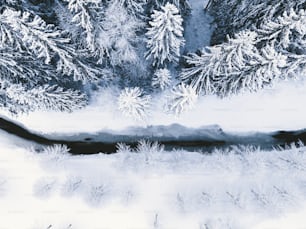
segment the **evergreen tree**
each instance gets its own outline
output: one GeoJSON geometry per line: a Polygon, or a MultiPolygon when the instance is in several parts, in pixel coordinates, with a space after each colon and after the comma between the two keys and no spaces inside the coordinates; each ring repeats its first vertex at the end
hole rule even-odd
{"type": "Polygon", "coordinates": [[[182,83],[173,88],[167,102],[167,106],[166,107],[167,111],[171,112],[178,116],[185,111],[186,111],[194,107],[196,102],[198,98],[196,91],[192,86],[182,83]]]}
{"type": "Polygon", "coordinates": [[[76,55],[73,48],[69,44],[70,40],[63,31],[57,29],[54,25],[48,24],[41,18],[36,15],[32,15],[28,12],[17,11],[7,7],[0,15],[0,31],[3,31],[4,37],[0,41],[1,42],[0,46],[8,46],[13,47],[19,50],[24,49],[38,58],[42,58],[46,64],[50,64],[52,59],[57,59],[56,64],[58,71],[64,74],[73,76],[75,80],[92,80],[97,78],[99,71],[93,68],[87,63],[76,55]]]}
{"type": "Polygon", "coordinates": [[[180,48],[184,43],[182,22],[184,22],[182,18],[179,14],[179,12],[175,5],[168,3],[164,6],[162,6],[160,11],[155,10],[151,16],[150,27],[146,33],[147,39],[147,46],[148,50],[147,54],[147,58],[153,58],[153,64],[156,66],[164,65],[167,62],[177,62],[180,55],[180,48]]]}
{"type": "Polygon", "coordinates": [[[257,35],[255,32],[246,31],[238,34],[233,38],[229,38],[228,42],[208,48],[202,51],[198,54],[194,53],[186,57],[186,61],[189,66],[182,71],[181,76],[182,80],[196,89],[198,93],[209,94],[216,94],[223,97],[230,94],[236,94],[242,91],[257,91],[274,80],[285,76],[281,74],[286,70],[287,64],[287,57],[275,50],[273,46],[267,46],[259,50],[255,47],[257,35]]]}
{"type": "Polygon", "coordinates": [[[51,109],[63,111],[71,111],[87,104],[87,96],[79,91],[74,90],[67,87],[65,81],[69,80],[92,80],[97,78],[99,72],[94,68],[92,68],[82,60],[78,58],[72,50],[69,38],[65,36],[65,33],[58,29],[53,25],[47,24],[42,18],[27,11],[22,12],[15,9],[6,4],[2,9],[0,13],[0,93],[0,106],[16,114],[23,112],[28,112],[37,109],[51,109]]]}
{"type": "Polygon", "coordinates": [[[148,110],[150,106],[150,102],[151,98],[149,95],[145,95],[143,90],[141,88],[137,87],[132,87],[134,88],[126,88],[122,90],[118,98],[118,108],[122,113],[124,115],[128,117],[130,117],[141,120],[145,118],[148,114],[148,110]]]}
{"type": "Polygon", "coordinates": [[[154,87],[161,88],[159,89],[163,90],[170,86],[171,80],[171,76],[170,71],[166,68],[162,68],[164,69],[160,69],[156,70],[152,79],[152,86],[154,87]]]}
{"type": "Polygon", "coordinates": [[[133,45],[137,42],[136,32],[143,24],[135,17],[128,15],[127,10],[133,1],[126,2],[126,4],[119,0],[112,3],[99,0],[62,0],[50,5],[49,13],[44,15],[40,9],[40,4],[35,7],[26,1],[2,1],[0,16],[0,87],[2,92],[0,96],[0,106],[14,113],[26,112],[38,109],[51,109],[65,111],[71,111],[87,104],[88,96],[82,92],[82,84],[72,82],[79,81],[83,83],[90,83],[103,78],[107,79],[109,75],[108,67],[101,64],[103,60],[114,65],[124,62],[134,62],[137,58],[137,54],[133,45]],[[48,20],[52,17],[55,24],[47,23],[44,19],[48,20]],[[77,87],[81,91],[75,90],[77,87]],[[53,16],[57,13],[57,17],[53,16]]]}
{"type": "Polygon", "coordinates": [[[118,1],[119,5],[124,6],[127,10],[129,14],[131,14],[136,17],[140,17],[143,16],[144,10],[147,0],[115,0],[118,1]]]}
{"type": "Polygon", "coordinates": [[[291,8],[292,9],[297,12],[301,9],[306,9],[306,2],[302,0],[240,0],[213,0],[207,9],[210,14],[214,17],[214,21],[216,25],[212,38],[212,44],[218,44],[224,42],[226,39],[226,35],[234,36],[234,34],[240,31],[247,29],[252,29],[256,28],[265,20],[272,20],[281,15],[285,12],[289,12],[291,8]]]}
{"type": "Polygon", "coordinates": [[[288,64],[286,68],[286,75],[290,75],[293,76],[302,72],[305,72],[306,64],[306,48],[305,44],[306,28],[306,10],[300,10],[296,12],[291,8],[288,12],[284,12],[283,15],[278,16],[277,18],[264,20],[256,31],[258,34],[259,41],[258,39],[259,46],[264,46],[270,44],[272,44],[276,51],[281,53],[286,56],[288,60],[288,64]]]}
{"type": "Polygon", "coordinates": [[[89,51],[89,55],[93,56],[97,61],[97,63],[109,62],[114,65],[121,64],[125,62],[134,62],[138,59],[134,46],[137,41],[136,32],[143,27],[143,23],[136,17],[130,17],[129,12],[133,11],[132,13],[137,15],[141,13],[141,2],[137,2],[130,0],[116,0],[107,4],[102,2],[101,0],[64,0],[68,2],[68,8],[72,14],[72,20],[81,30],[76,39],[81,41],[79,46],[84,47],[89,51]],[[85,34],[85,41],[83,38],[85,34]]]}
{"type": "Polygon", "coordinates": [[[189,3],[189,0],[149,0],[151,1],[147,1],[147,7],[148,7],[150,12],[154,11],[154,9],[159,9],[167,3],[169,3],[175,5],[180,12],[181,15],[186,15],[190,13],[191,9],[191,7],[189,3]]]}

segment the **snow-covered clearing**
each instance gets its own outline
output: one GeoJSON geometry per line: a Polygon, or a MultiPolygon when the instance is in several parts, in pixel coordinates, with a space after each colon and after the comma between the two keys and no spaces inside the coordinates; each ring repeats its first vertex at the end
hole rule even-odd
{"type": "Polygon", "coordinates": [[[306,207],[306,175],[305,169],[306,158],[306,147],[269,152],[247,149],[237,149],[227,152],[217,152],[211,155],[178,151],[174,152],[166,152],[158,148],[151,148],[144,144],[137,152],[122,151],[114,155],[71,156],[56,151],[40,154],[34,153],[29,144],[1,132],[0,152],[0,228],[31,228],[35,229],[56,228],[60,229],[75,228],[83,229],[106,228],[164,228],[187,229],[266,228],[304,228],[306,207]]]}
{"type": "Polygon", "coordinates": [[[277,82],[274,87],[265,89],[255,93],[247,93],[223,99],[212,96],[201,97],[193,110],[184,112],[180,117],[176,117],[172,114],[168,114],[163,111],[164,100],[157,94],[153,99],[154,106],[151,110],[151,114],[147,120],[143,121],[136,120],[124,116],[117,110],[117,95],[113,93],[112,89],[105,90],[98,93],[89,106],[84,109],[70,113],[47,112],[39,111],[13,118],[22,123],[28,128],[38,132],[47,133],[78,133],[82,132],[93,133],[105,130],[115,130],[119,131],[131,126],[137,126],[144,127],[152,125],[169,125],[174,123],[178,123],[184,126],[196,128],[203,126],[213,125],[218,124],[224,131],[264,131],[287,130],[301,129],[306,127],[306,110],[301,101],[306,101],[306,83],[304,79],[277,82]]]}

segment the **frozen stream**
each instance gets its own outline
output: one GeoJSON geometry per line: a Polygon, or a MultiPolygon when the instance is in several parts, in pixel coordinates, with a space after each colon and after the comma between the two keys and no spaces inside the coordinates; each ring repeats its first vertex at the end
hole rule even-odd
{"type": "Polygon", "coordinates": [[[135,148],[140,140],[147,140],[152,142],[156,141],[165,146],[165,150],[178,150],[183,149],[187,151],[196,151],[206,153],[212,152],[215,149],[224,149],[229,147],[252,146],[270,150],[279,146],[284,146],[293,142],[297,143],[300,141],[305,144],[306,142],[306,132],[302,131],[261,133],[249,133],[239,134],[227,133],[217,126],[205,127],[196,129],[188,128],[176,124],[169,126],[153,126],[145,128],[129,128],[123,131],[117,132],[102,132],[94,134],[60,135],[42,135],[34,133],[15,123],[4,118],[0,118],[0,129],[23,139],[42,145],[62,144],[67,146],[72,154],[77,154],[116,153],[117,143],[124,143],[135,148]]]}

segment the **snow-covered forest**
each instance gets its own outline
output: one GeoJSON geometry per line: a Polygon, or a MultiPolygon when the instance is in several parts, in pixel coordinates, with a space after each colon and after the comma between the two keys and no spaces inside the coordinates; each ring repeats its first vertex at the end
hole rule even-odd
{"type": "MultiPolygon", "coordinates": [[[[163,103],[164,111],[178,115],[194,106],[198,98],[207,95],[216,95],[224,97],[250,91],[258,91],[280,80],[302,77],[305,72],[305,5],[303,1],[288,4],[286,0],[277,4],[257,2],[250,13],[246,7],[247,1],[240,3],[236,1],[210,1],[205,10],[215,18],[205,21],[211,25],[199,35],[206,41],[215,27],[211,44],[199,44],[196,50],[190,50],[184,45],[193,42],[193,33],[200,29],[195,25],[190,24],[193,10],[190,6],[199,7],[204,15],[205,1],[195,1],[203,4],[190,3],[186,0],[178,1],[127,1],[121,0],[109,1],[95,0],[53,1],[1,1],[1,38],[0,42],[1,54],[1,108],[15,114],[42,109],[61,111],[71,111],[87,106],[96,91],[103,91],[110,87],[117,99],[118,109],[123,115],[137,119],[145,119],[154,105],[159,101],[163,103]],[[188,42],[184,37],[184,30],[187,25],[195,29],[188,31],[188,42]],[[158,101],[151,101],[154,96],[161,97],[158,101]],[[229,12],[234,11],[228,15],[222,11],[229,12]]],[[[196,13],[197,20],[203,19],[196,13]]]]}
{"type": "Polygon", "coordinates": [[[306,98],[306,3],[302,0],[46,0],[0,0],[0,228],[62,228],[166,228],[198,229],[235,228],[303,228],[306,222],[303,216],[306,211],[305,178],[306,110],[303,104],[306,98]]]}

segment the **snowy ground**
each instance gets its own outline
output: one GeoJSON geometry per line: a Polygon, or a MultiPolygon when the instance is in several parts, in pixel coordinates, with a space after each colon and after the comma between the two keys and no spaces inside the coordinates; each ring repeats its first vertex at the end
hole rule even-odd
{"type": "Polygon", "coordinates": [[[159,96],[155,96],[150,117],[144,121],[140,121],[125,117],[117,109],[117,96],[110,89],[98,93],[89,106],[82,110],[76,111],[70,114],[64,113],[38,111],[30,114],[12,118],[23,124],[30,129],[40,132],[47,133],[77,133],[82,132],[93,133],[105,130],[121,130],[131,126],[138,126],[145,127],[151,125],[169,125],[174,123],[178,123],[187,127],[198,127],[217,124],[225,131],[261,131],[292,130],[301,129],[306,127],[306,109],[302,102],[306,100],[306,81],[301,79],[279,82],[273,87],[251,94],[243,94],[223,99],[212,96],[201,97],[193,109],[184,113],[179,117],[163,112],[163,100],[159,96]]]}
{"type": "Polygon", "coordinates": [[[0,152],[0,228],[59,229],[75,228],[80,229],[113,228],[128,229],[132,228],[199,229],[256,228],[260,229],[305,228],[306,199],[306,147],[269,152],[247,149],[236,149],[225,153],[217,152],[211,155],[178,151],[174,152],[166,152],[156,147],[151,148],[143,144],[136,153],[123,150],[113,155],[73,156],[50,149],[39,155],[32,150],[30,144],[1,132],[0,152]]]}

